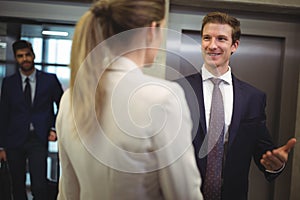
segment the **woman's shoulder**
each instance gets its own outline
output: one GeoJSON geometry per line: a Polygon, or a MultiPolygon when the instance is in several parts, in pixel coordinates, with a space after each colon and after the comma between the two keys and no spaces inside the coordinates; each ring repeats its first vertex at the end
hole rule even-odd
{"type": "Polygon", "coordinates": [[[184,93],[182,88],[178,83],[167,80],[146,75],[145,81],[144,81],[143,85],[140,86],[141,90],[143,90],[143,95],[147,98],[154,100],[170,100],[170,98],[174,99],[175,98],[184,98],[184,93]]]}
{"type": "Polygon", "coordinates": [[[69,88],[65,90],[61,98],[60,103],[60,107],[63,105],[68,104],[66,105],[70,104],[67,102],[70,101],[70,89],[69,88]]]}

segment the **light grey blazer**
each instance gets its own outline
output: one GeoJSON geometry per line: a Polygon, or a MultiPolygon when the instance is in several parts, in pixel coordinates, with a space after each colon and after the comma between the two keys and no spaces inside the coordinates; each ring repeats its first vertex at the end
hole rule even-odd
{"type": "Polygon", "coordinates": [[[196,165],[191,135],[192,123],[189,110],[181,87],[175,83],[145,75],[131,60],[121,57],[102,74],[99,84],[101,99],[91,104],[92,109],[75,107],[76,95],[76,87],[72,92],[68,89],[63,95],[57,120],[56,127],[57,131],[62,172],[59,184],[59,191],[58,200],[70,199],[74,200],[81,199],[98,200],[133,199],[154,200],[165,199],[176,200],[203,199],[200,189],[201,179],[196,165]],[[92,110],[95,112],[85,113],[85,110],[92,110]]]}

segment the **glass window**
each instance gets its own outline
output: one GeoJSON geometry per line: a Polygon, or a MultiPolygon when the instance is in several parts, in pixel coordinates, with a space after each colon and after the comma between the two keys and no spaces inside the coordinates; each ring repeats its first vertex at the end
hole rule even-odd
{"type": "Polygon", "coordinates": [[[58,78],[61,83],[64,90],[65,90],[69,87],[70,73],[70,68],[65,66],[45,66],[44,71],[51,73],[52,73],[56,74],[58,78]]]}
{"type": "Polygon", "coordinates": [[[65,90],[69,87],[70,73],[70,68],[68,67],[70,60],[72,41],[71,39],[42,38],[36,37],[22,37],[22,39],[26,40],[32,43],[34,51],[36,56],[35,61],[35,66],[37,69],[56,74],[58,78],[61,83],[64,90],[65,90]]]}
{"type": "Polygon", "coordinates": [[[0,77],[6,76],[5,75],[5,71],[6,65],[2,64],[0,64],[0,77]]]}
{"type": "Polygon", "coordinates": [[[5,37],[0,36],[0,61],[4,61],[6,60],[6,56],[7,44],[5,41],[5,37]]]}
{"type": "Polygon", "coordinates": [[[35,63],[35,68],[39,70],[42,70],[42,65],[36,64],[35,63]]]}
{"type": "Polygon", "coordinates": [[[2,85],[2,81],[5,76],[6,70],[6,65],[2,64],[0,64],[0,89],[2,85]]]}
{"type": "Polygon", "coordinates": [[[36,37],[32,38],[28,37],[22,37],[21,39],[28,41],[31,43],[35,54],[35,61],[36,63],[40,63],[42,62],[43,44],[43,39],[41,38],[36,37]]]}
{"type": "Polygon", "coordinates": [[[46,53],[47,55],[45,59],[45,62],[50,63],[54,63],[65,64],[65,65],[69,64],[70,60],[70,55],[72,42],[71,40],[57,39],[50,39],[46,40],[46,47],[47,45],[46,53]]]}

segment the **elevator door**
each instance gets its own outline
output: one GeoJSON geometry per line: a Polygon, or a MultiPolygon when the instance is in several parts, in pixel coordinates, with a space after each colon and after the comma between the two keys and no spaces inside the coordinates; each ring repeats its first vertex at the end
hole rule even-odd
{"type": "MultiPolygon", "coordinates": [[[[282,38],[243,35],[239,46],[237,52],[234,53],[231,58],[230,65],[235,76],[253,85],[263,91],[267,94],[267,105],[266,109],[267,117],[267,125],[274,141],[277,141],[280,107],[281,86],[282,62],[283,47],[284,41],[282,38]]],[[[250,183],[249,190],[249,200],[269,200],[273,199],[273,185],[267,182],[264,178],[263,173],[258,170],[256,166],[252,162],[249,178],[250,183]]],[[[201,40],[199,31],[192,31],[183,31],[183,33],[197,42],[191,42],[183,37],[180,48],[180,58],[189,58],[203,63],[203,60],[201,56],[200,44],[201,40]]],[[[184,59],[180,59],[180,66],[176,68],[179,69],[180,73],[184,75],[188,75],[199,71],[201,64],[194,67],[189,64],[184,59]]],[[[168,55],[167,58],[167,63],[173,61],[168,61],[168,55]]]]}

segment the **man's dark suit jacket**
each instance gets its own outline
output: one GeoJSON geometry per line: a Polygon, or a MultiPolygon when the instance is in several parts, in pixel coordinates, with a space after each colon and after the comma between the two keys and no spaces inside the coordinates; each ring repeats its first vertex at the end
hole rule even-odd
{"type": "Polygon", "coordinates": [[[52,74],[36,70],[36,88],[31,111],[26,104],[22,84],[21,76],[19,71],[12,75],[4,78],[2,84],[2,90],[0,105],[0,147],[9,148],[14,148],[23,144],[27,137],[29,130],[29,123],[32,122],[36,132],[43,144],[48,145],[48,137],[51,127],[55,127],[55,122],[56,116],[54,112],[54,103],[56,104],[58,109],[60,99],[63,93],[62,87],[55,74],[52,74]]]}
{"type": "MultiPolygon", "coordinates": [[[[247,199],[248,187],[248,177],[251,160],[253,158],[256,164],[261,171],[263,171],[266,177],[269,182],[279,175],[265,172],[265,168],[260,163],[260,159],[265,152],[274,148],[274,146],[266,126],[266,117],[265,113],[266,99],[266,95],[262,92],[250,85],[237,79],[236,77],[232,76],[233,82],[233,92],[234,96],[233,101],[233,110],[231,124],[229,128],[229,137],[224,159],[222,177],[223,177],[222,196],[222,200],[243,200],[247,199]]],[[[184,89],[191,113],[193,121],[193,132],[195,153],[197,164],[203,180],[205,180],[206,164],[206,160],[207,156],[201,159],[198,156],[199,151],[207,132],[204,103],[202,78],[200,72],[181,79],[177,81],[184,89]]]]}

